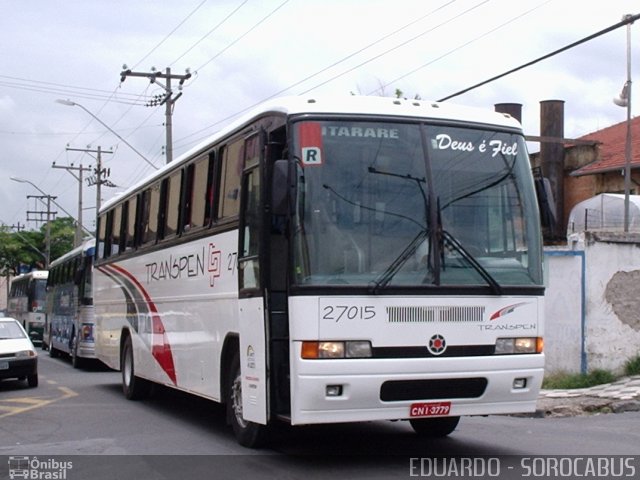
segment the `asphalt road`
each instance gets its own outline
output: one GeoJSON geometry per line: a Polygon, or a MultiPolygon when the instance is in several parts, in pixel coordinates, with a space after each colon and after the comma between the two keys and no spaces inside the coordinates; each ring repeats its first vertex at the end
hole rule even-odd
{"type": "MultiPolygon", "coordinates": [[[[507,456],[640,455],[640,412],[559,418],[528,418],[505,416],[463,418],[457,430],[448,438],[441,440],[419,440],[406,422],[374,422],[358,424],[286,428],[277,431],[268,449],[248,450],[238,445],[225,421],[224,408],[200,398],[161,388],[149,399],[142,402],[125,400],[120,387],[120,374],[98,366],[74,371],[67,359],[50,359],[45,352],[40,357],[40,386],[34,389],[28,388],[26,382],[0,381],[0,478],[9,478],[2,464],[2,456],[24,456],[44,458],[64,458],[74,455],[75,468],[66,478],[73,480],[83,472],[94,478],[174,478],[177,470],[182,478],[205,478],[204,472],[216,472],[215,478],[328,478],[337,474],[351,478],[404,478],[419,471],[413,470],[415,459],[451,456],[479,458],[507,456]]],[[[635,459],[638,464],[636,474],[640,476],[640,460],[635,459]]]]}

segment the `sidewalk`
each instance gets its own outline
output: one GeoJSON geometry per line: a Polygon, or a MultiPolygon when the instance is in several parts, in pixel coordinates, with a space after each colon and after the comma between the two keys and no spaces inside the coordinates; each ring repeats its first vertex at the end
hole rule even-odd
{"type": "Polygon", "coordinates": [[[541,390],[539,398],[536,416],[541,417],[553,416],[557,417],[599,413],[619,413],[631,411],[640,411],[640,375],[622,378],[615,382],[582,389],[548,390],[541,390]]]}

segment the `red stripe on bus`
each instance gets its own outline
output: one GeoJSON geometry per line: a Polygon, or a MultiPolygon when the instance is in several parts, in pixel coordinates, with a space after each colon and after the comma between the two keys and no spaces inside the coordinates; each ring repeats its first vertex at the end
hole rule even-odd
{"type": "Polygon", "coordinates": [[[123,268],[116,265],[110,265],[109,267],[127,278],[136,288],[143,297],[145,301],[152,318],[152,354],[161,367],[169,377],[175,386],[177,384],[177,379],[171,347],[166,332],[165,328],[156,306],[148,293],[136,278],[123,268]]]}

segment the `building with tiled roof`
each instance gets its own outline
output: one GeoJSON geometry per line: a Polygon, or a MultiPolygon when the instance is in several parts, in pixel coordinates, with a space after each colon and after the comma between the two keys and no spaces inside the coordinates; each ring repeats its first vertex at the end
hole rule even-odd
{"type": "MultiPolygon", "coordinates": [[[[626,146],[627,122],[624,121],[575,139],[561,139],[564,145],[563,162],[564,173],[562,206],[558,221],[560,226],[566,227],[569,214],[574,206],[588,199],[604,193],[624,193],[625,150],[626,146]]],[[[631,173],[630,194],[640,194],[640,117],[631,119],[631,173]]],[[[531,155],[532,167],[543,167],[544,160],[539,152],[531,155]]],[[[561,239],[567,231],[560,230],[555,239],[561,239]]]]}
{"type": "MultiPolygon", "coordinates": [[[[582,137],[578,140],[587,140],[597,142],[598,148],[598,154],[596,160],[571,172],[571,176],[579,176],[599,174],[624,171],[626,158],[625,153],[626,144],[627,122],[625,121],[617,124],[589,134],[582,137]]],[[[640,117],[631,119],[631,161],[630,165],[632,170],[640,169],[640,117]]],[[[639,185],[635,184],[631,187],[637,189],[639,185]]]]}

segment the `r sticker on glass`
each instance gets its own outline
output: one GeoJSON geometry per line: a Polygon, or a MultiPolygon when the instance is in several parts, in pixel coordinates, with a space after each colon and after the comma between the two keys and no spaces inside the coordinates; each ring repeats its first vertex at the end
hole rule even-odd
{"type": "Polygon", "coordinates": [[[304,166],[317,166],[322,165],[323,161],[322,156],[322,128],[320,124],[315,122],[305,122],[299,124],[299,133],[301,152],[301,161],[304,166]]]}

